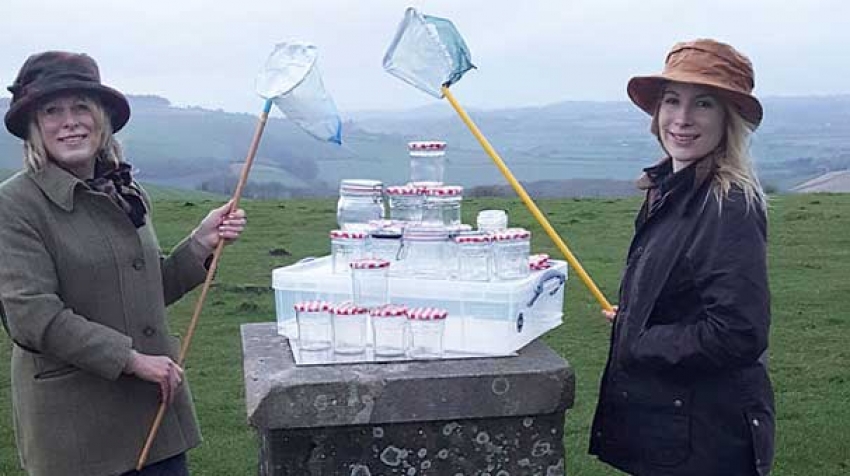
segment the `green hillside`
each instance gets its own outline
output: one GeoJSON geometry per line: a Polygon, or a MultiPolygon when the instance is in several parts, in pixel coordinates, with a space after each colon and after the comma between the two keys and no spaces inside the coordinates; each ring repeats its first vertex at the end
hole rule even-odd
{"type": "MultiPolygon", "coordinates": [[[[850,441],[847,437],[847,424],[850,420],[850,380],[846,365],[850,361],[847,278],[850,255],[850,195],[781,195],[772,197],[770,215],[770,274],[773,302],[770,367],[775,386],[778,416],[777,461],[774,476],[844,476],[850,471],[850,441]]],[[[246,425],[239,327],[243,323],[275,320],[274,299],[270,287],[271,270],[305,257],[328,254],[327,230],[335,226],[335,200],[244,201],[250,224],[241,241],[226,250],[185,367],[192,385],[205,440],[201,447],[189,453],[193,474],[208,476],[256,475],[257,448],[253,430],[246,425]]],[[[610,476],[615,472],[586,455],[588,429],[606,353],[610,327],[600,315],[599,306],[574,276],[568,283],[565,306],[566,323],[546,336],[545,341],[573,365],[577,378],[576,407],[568,413],[565,437],[568,474],[576,476],[610,476]]],[[[540,205],[608,298],[614,299],[638,201],[634,199],[541,200],[540,205]]],[[[188,202],[183,199],[157,202],[155,221],[163,246],[176,244],[218,200],[188,202]]],[[[9,409],[9,341],[0,336],[0,419],[10,424],[0,425],[0,475],[18,476],[9,409]]],[[[487,208],[507,208],[513,224],[533,229],[533,250],[557,256],[556,249],[517,200],[477,199],[464,201],[464,222],[472,222],[477,211],[487,208]]],[[[172,329],[181,333],[186,327],[198,292],[171,307],[172,329]]]]}

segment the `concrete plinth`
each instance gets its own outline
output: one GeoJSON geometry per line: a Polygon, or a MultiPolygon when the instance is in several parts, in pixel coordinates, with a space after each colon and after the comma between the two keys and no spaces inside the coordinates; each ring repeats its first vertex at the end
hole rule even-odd
{"type": "Polygon", "coordinates": [[[564,475],[563,428],[566,410],[572,407],[574,394],[574,373],[567,362],[538,340],[523,349],[517,357],[436,361],[296,367],[286,339],[277,334],[274,322],[242,325],[246,402],[249,423],[257,429],[260,442],[259,475],[346,475],[350,476],[413,475],[564,475]]]}

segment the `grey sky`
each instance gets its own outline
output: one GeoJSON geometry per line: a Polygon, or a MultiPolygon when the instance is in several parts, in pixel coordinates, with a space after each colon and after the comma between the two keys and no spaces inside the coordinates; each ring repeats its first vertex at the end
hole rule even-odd
{"type": "Polygon", "coordinates": [[[177,104],[254,113],[263,105],[253,90],[254,77],[276,42],[295,39],[310,41],[319,46],[321,74],[343,117],[347,111],[370,109],[405,109],[433,103],[437,101],[382,71],[381,59],[407,6],[416,6],[421,12],[451,19],[466,40],[478,70],[471,71],[452,89],[460,102],[469,107],[496,108],[544,104],[566,100],[625,100],[625,83],[632,75],[658,72],[669,47],[678,40],[711,37],[730,43],[752,58],[755,68],[758,95],[850,94],[850,3],[845,0],[719,0],[707,1],[657,0],[422,0],[414,3],[395,0],[244,0],[230,3],[205,0],[155,0],[133,1],[95,0],[3,0],[0,10],[0,85],[9,85],[27,55],[50,48],[87,52],[99,62],[104,82],[130,94],[158,94],[177,104]]]}

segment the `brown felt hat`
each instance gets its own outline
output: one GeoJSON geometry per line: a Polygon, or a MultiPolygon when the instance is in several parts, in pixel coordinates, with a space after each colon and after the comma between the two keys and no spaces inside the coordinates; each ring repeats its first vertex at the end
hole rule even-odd
{"type": "Polygon", "coordinates": [[[100,101],[109,115],[114,132],[118,131],[128,122],[130,115],[130,106],[125,96],[116,90],[101,84],[99,70],[95,61],[89,55],[57,51],[49,51],[30,56],[24,63],[13,85],[7,88],[13,94],[8,111],[5,115],[5,123],[8,130],[17,137],[26,139],[28,134],[28,123],[35,108],[55,95],[68,92],[79,92],[91,95],[100,101]]]}
{"type": "Polygon", "coordinates": [[[729,45],[709,39],[699,39],[691,41],[676,43],[667,56],[663,72],[657,75],[632,77],[627,86],[628,95],[635,104],[650,115],[654,115],[665,83],[671,81],[708,86],[716,89],[721,97],[737,110],[746,121],[752,124],[754,129],[760,124],[763,116],[763,109],[758,99],[751,94],[755,84],[753,67],[749,59],[729,45]]]}

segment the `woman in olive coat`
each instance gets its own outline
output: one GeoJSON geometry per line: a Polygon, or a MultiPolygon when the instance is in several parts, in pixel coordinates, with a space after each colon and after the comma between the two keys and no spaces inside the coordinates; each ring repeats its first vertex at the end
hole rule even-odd
{"type": "Polygon", "coordinates": [[[591,434],[590,452],[617,469],[639,476],[767,476],[773,461],[774,416],[773,393],[765,364],[771,312],[766,265],[766,201],[748,156],[748,138],[762,120],[762,104],[751,94],[755,81],[751,62],[731,46],[708,39],[676,44],[667,57],[664,70],[660,75],[631,78],[627,89],[633,102],[652,117],[652,130],[667,156],[657,165],[647,168],[638,185],[648,193],[638,216],[620,288],[618,309],[606,316],[613,321],[611,344],[591,434]]]}
{"type": "Polygon", "coordinates": [[[230,204],[214,210],[165,258],[160,251],[150,218],[151,203],[135,180],[113,135],[125,125],[130,115],[129,105],[122,93],[101,84],[97,65],[88,55],[47,51],[28,58],[10,90],[13,96],[4,122],[11,133],[23,140],[25,169],[0,185],[0,300],[5,325],[15,345],[12,352],[12,398],[16,440],[22,467],[32,476],[186,475],[185,451],[201,443],[190,392],[176,361],[179,345],[168,329],[165,307],[202,282],[206,274],[205,263],[220,240],[234,241],[246,225],[243,210],[230,213],[230,204]],[[149,457],[149,465],[140,472],[132,472],[161,399],[169,404],[149,457]]]}

